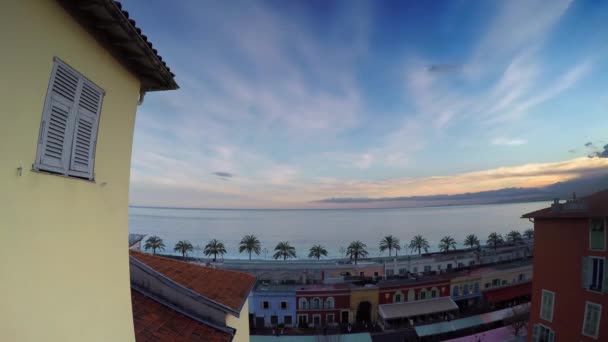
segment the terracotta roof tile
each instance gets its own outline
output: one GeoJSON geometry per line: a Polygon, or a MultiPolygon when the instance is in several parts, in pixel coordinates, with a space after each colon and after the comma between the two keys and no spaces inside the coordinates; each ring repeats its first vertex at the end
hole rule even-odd
{"type": "Polygon", "coordinates": [[[228,307],[239,313],[255,283],[256,278],[252,275],[241,272],[218,269],[185,262],[168,258],[151,255],[131,250],[130,255],[168,278],[185,287],[209,299],[228,307]]]}
{"type": "Polygon", "coordinates": [[[136,290],[132,289],[131,294],[134,326],[136,341],[161,341],[165,342],[192,341],[227,342],[231,340],[231,334],[215,329],[174,310],[144,295],[136,290]]]}
{"type": "Polygon", "coordinates": [[[576,210],[567,210],[568,203],[561,203],[561,209],[555,210],[551,207],[546,208],[522,215],[522,218],[578,218],[595,217],[608,216],[608,190],[603,190],[577,200],[577,202],[583,205],[582,209],[576,210]]]}

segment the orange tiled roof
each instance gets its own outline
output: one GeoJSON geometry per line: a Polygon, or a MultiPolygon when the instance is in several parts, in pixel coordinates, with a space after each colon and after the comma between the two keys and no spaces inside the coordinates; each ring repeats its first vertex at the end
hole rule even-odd
{"type": "Polygon", "coordinates": [[[165,342],[192,341],[227,342],[231,340],[231,336],[229,333],[215,329],[174,310],[135,290],[131,289],[131,295],[134,326],[136,341],[161,341],[165,342]]]}
{"type": "Polygon", "coordinates": [[[212,268],[163,257],[155,256],[131,250],[130,255],[163,275],[184,287],[196,292],[202,296],[226,306],[239,313],[247,298],[255,283],[256,278],[252,275],[246,273],[212,268]]]}

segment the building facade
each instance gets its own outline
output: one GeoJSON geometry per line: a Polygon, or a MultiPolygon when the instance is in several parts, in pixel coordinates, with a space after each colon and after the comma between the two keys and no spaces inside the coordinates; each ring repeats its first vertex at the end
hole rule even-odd
{"type": "Polygon", "coordinates": [[[446,277],[429,277],[416,280],[392,280],[382,281],[378,283],[379,291],[379,295],[378,304],[388,304],[404,302],[410,302],[442,297],[450,295],[450,280],[446,277]]]}
{"type": "Polygon", "coordinates": [[[563,203],[557,201],[549,208],[526,214],[522,217],[534,220],[535,239],[534,276],[532,287],[532,303],[528,330],[529,341],[608,341],[608,274],[606,240],[608,209],[608,191],[602,191],[579,200],[573,199],[563,203]]]}
{"type": "Polygon", "coordinates": [[[177,89],[171,73],[136,26],[113,0],[87,1],[24,0],[2,2],[0,20],[6,29],[0,30],[0,41],[3,45],[0,90],[0,163],[4,171],[0,175],[0,239],[5,245],[0,251],[0,258],[8,262],[0,262],[0,292],[6,294],[0,306],[0,339],[8,341],[133,341],[134,337],[129,280],[128,249],[125,239],[128,233],[128,197],[133,131],[138,101],[146,91],[177,89]]]}
{"type": "Polygon", "coordinates": [[[257,328],[282,326],[289,327],[296,327],[296,293],[294,287],[280,286],[257,286],[250,296],[250,302],[249,311],[252,316],[250,324],[257,328]]]}
{"type": "Polygon", "coordinates": [[[346,284],[335,285],[313,286],[298,287],[296,291],[297,317],[297,325],[301,327],[309,327],[332,326],[340,324],[345,324],[349,322],[350,296],[350,287],[346,284]]]}

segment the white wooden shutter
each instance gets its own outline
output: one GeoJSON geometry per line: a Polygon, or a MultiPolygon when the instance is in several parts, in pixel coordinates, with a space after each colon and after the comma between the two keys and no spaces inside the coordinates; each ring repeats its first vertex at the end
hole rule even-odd
{"type": "Polygon", "coordinates": [[[77,102],[75,126],[73,140],[71,147],[71,154],[69,172],[70,175],[93,179],[94,175],[94,158],[96,143],[99,118],[103,96],[103,91],[87,80],[83,80],[80,90],[77,102]]]}
{"type": "Polygon", "coordinates": [[[533,328],[533,332],[532,341],[534,342],[538,342],[540,337],[540,333],[541,327],[537,324],[535,324],[533,328]]]}
{"type": "Polygon", "coordinates": [[[70,146],[72,139],[74,120],[73,108],[78,89],[79,75],[75,73],[67,67],[61,63],[55,63],[52,73],[42,118],[42,122],[38,145],[37,158],[34,167],[37,169],[61,173],[66,173],[70,156],[70,146]]]}

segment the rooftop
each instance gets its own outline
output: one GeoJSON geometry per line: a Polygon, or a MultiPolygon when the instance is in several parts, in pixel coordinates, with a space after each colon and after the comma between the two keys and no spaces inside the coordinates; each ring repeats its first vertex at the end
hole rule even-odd
{"type": "Polygon", "coordinates": [[[247,298],[255,283],[256,277],[246,273],[212,268],[163,257],[155,256],[131,250],[130,256],[143,263],[176,283],[197,293],[202,296],[221,304],[239,313],[247,298]]]}
{"type": "Polygon", "coordinates": [[[133,246],[142,240],[146,235],[144,234],[129,234],[128,239],[128,246],[131,247],[133,246]]]}
{"type": "Polygon", "coordinates": [[[396,303],[392,304],[383,304],[378,306],[378,313],[384,320],[391,319],[405,318],[410,317],[449,311],[458,310],[457,304],[449,297],[441,297],[432,299],[409,302],[396,303]]]}
{"type": "Polygon", "coordinates": [[[522,218],[536,218],[540,219],[549,218],[576,218],[599,217],[608,216],[608,190],[603,190],[582,198],[580,199],[573,198],[563,203],[556,199],[556,201],[549,207],[522,215],[522,218]]]}
{"type": "Polygon", "coordinates": [[[115,58],[140,79],[142,90],[147,91],[170,90],[177,89],[178,86],[174,79],[174,75],[147,37],[136,24],[127,11],[123,10],[120,2],[112,0],[82,0],[78,1],[58,0],[61,5],[86,29],[103,45],[112,53],[115,58]]]}
{"type": "Polygon", "coordinates": [[[132,288],[131,295],[134,327],[136,340],[141,341],[192,341],[227,342],[232,340],[231,334],[212,327],[204,322],[168,307],[136,290],[132,288]]]}

